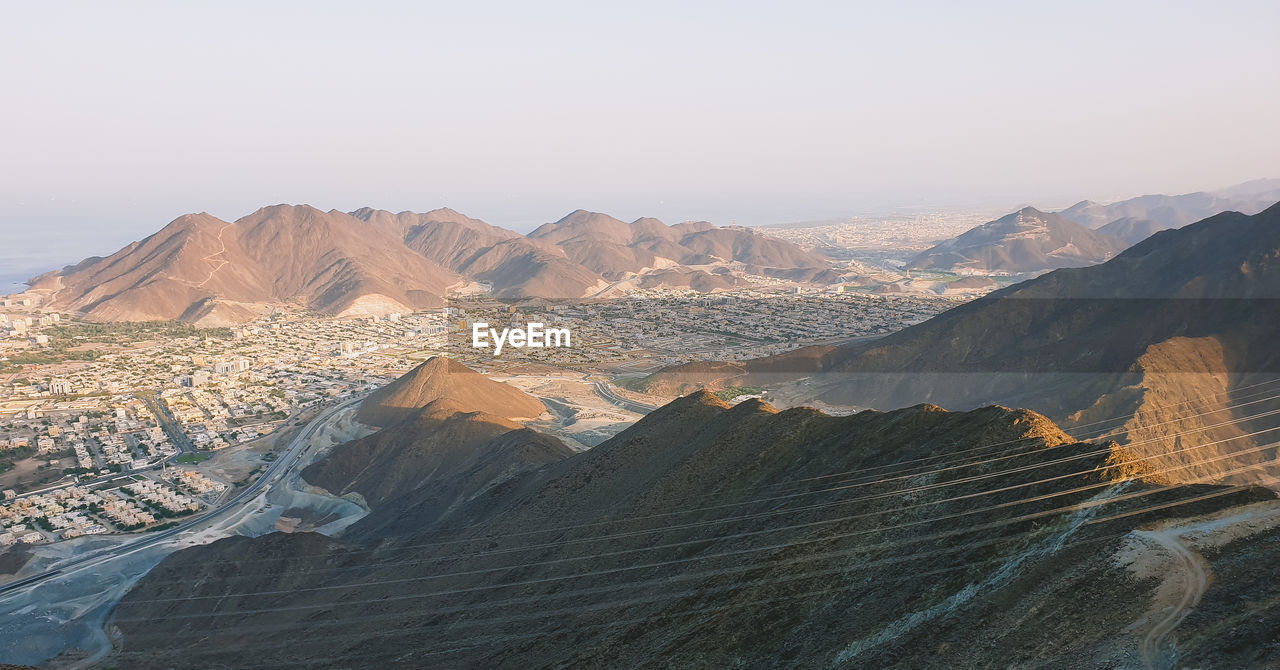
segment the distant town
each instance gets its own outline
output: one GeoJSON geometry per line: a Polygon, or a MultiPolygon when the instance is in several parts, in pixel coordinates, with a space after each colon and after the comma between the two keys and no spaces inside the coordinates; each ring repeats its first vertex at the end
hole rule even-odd
{"type": "Polygon", "coordinates": [[[690,360],[740,360],[784,352],[800,346],[878,336],[926,319],[968,298],[954,295],[884,295],[833,287],[798,287],[781,283],[709,294],[672,288],[638,290],[624,299],[570,303],[530,301],[515,306],[478,294],[452,299],[448,307],[427,312],[347,319],[280,311],[254,322],[233,328],[199,328],[181,323],[90,323],[43,310],[38,294],[17,294],[3,298],[0,331],[0,546],[54,542],[92,534],[140,532],[171,527],[176,519],[214,507],[231,492],[250,483],[256,471],[236,481],[200,466],[217,451],[242,445],[271,451],[277,434],[315,408],[386,383],[431,356],[444,354],[489,373],[516,374],[530,365],[614,377],[634,376],[690,360]],[[531,321],[573,330],[572,347],[507,349],[499,359],[470,345],[471,324],[516,325],[531,321]]]}

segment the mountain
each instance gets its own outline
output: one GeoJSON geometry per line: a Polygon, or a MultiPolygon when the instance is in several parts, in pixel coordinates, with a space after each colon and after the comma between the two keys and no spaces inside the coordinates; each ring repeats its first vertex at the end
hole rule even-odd
{"type": "Polygon", "coordinates": [[[1157,232],[1175,226],[1166,226],[1149,219],[1129,217],[1125,217],[1113,221],[1098,228],[1097,232],[1116,238],[1131,246],[1144,240],[1157,232]]]}
{"type": "Polygon", "coordinates": [[[206,214],[184,215],[140,242],[136,242],[105,258],[92,258],[64,270],[37,278],[33,288],[51,290],[51,308],[77,312],[94,321],[182,320],[203,325],[219,325],[250,320],[274,306],[291,305],[339,316],[409,311],[440,306],[447,287],[460,279],[456,274],[410,250],[393,231],[373,228],[343,212],[324,212],[308,206],[280,205],[264,208],[230,224],[206,214]]]}
{"type": "Polygon", "coordinates": [[[435,356],[388,384],[370,394],[359,406],[356,415],[357,420],[368,425],[384,427],[415,418],[421,409],[439,400],[449,400],[467,411],[476,411],[510,420],[536,418],[546,410],[539,400],[512,386],[494,381],[447,357],[435,356]]]}
{"type": "Polygon", "coordinates": [[[706,222],[691,222],[668,226],[656,219],[643,218],[627,223],[604,214],[578,210],[555,222],[544,224],[529,234],[529,238],[550,243],[562,249],[570,259],[581,264],[611,281],[624,278],[628,274],[678,265],[703,265],[731,262],[738,262],[763,268],[826,268],[831,264],[824,257],[786,242],[765,236],[745,228],[718,228],[706,222]]]}
{"type": "Polygon", "coordinates": [[[422,213],[359,209],[349,213],[318,210],[309,206],[276,205],[229,223],[206,214],[189,214],[175,220],[160,231],[105,258],[95,257],[31,280],[32,291],[46,294],[50,306],[96,321],[180,320],[203,325],[227,325],[251,320],[275,307],[304,308],[336,316],[380,315],[442,306],[451,287],[470,281],[487,283],[499,299],[578,299],[620,289],[673,286],[715,291],[738,283],[720,272],[732,270],[779,276],[778,272],[813,278],[828,277],[830,264],[825,258],[791,244],[738,228],[719,228],[704,222],[669,226],[649,217],[627,224],[603,214],[579,211],[524,236],[444,208],[422,213]]]}
{"type": "Polygon", "coordinates": [[[1176,196],[1162,195],[1146,195],[1106,205],[1091,201],[1082,201],[1060,212],[1061,216],[1092,229],[1098,229],[1111,222],[1125,218],[1148,220],[1162,229],[1180,227],[1189,223],[1232,209],[1233,201],[1204,191],[1176,196]]]}
{"type": "Polygon", "coordinates": [[[358,492],[369,505],[379,507],[420,489],[414,518],[427,519],[423,501],[436,503],[429,514],[431,518],[440,518],[456,500],[463,500],[519,472],[568,457],[575,452],[555,438],[534,432],[504,418],[473,410],[449,398],[440,398],[414,412],[409,418],[355,441],[339,445],[322,460],[307,467],[302,474],[307,481],[339,495],[358,492]]]}
{"type": "Polygon", "coordinates": [[[365,208],[352,213],[357,218],[398,231],[409,248],[459,274],[492,285],[496,296],[503,298],[577,298],[603,287],[604,283],[600,276],[568,258],[562,250],[551,244],[540,243],[508,230],[468,217],[448,208],[437,209],[423,214],[409,212],[393,213],[365,208]]]}
{"type": "Polygon", "coordinates": [[[1119,239],[1087,229],[1061,216],[1027,207],[999,219],[989,222],[926,250],[908,262],[907,269],[941,269],[1013,274],[1037,273],[1060,268],[1092,265],[1110,259],[1126,246],[1119,239]]]}
{"type": "Polygon", "coordinates": [[[1085,227],[1112,235],[1134,244],[1160,230],[1175,228],[1227,211],[1237,211],[1247,214],[1255,214],[1280,200],[1280,179],[1260,179],[1213,192],[1198,192],[1179,195],[1145,195],[1105,205],[1088,200],[1082,201],[1060,212],[1062,216],[1085,227]]]}
{"type": "MultiPolygon", "coordinates": [[[[896,668],[1128,666],[1147,649],[1170,614],[1193,578],[1159,543],[1136,528],[1168,528],[1193,516],[1275,509],[1274,494],[1257,488],[1161,485],[1139,476],[1155,474],[1140,461],[1118,461],[1111,446],[1075,443],[1042,415],[998,407],[951,413],[931,405],[833,418],[811,409],[778,410],[754,400],[730,407],[704,392],[665,405],[602,445],[455,495],[431,484],[445,440],[422,434],[430,449],[405,441],[424,483],[380,503],[339,538],[303,533],[229,538],[179,551],[166,558],[121,599],[106,624],[114,634],[113,666],[178,668],[301,665],[332,667],[632,667],[659,661],[666,667],[889,667],[896,668]]],[[[1234,578],[1204,580],[1204,615],[1177,631],[1177,653],[1203,667],[1263,667],[1276,662],[1274,587],[1269,571],[1236,567],[1276,564],[1275,531],[1264,524],[1247,531],[1261,540],[1203,553],[1205,565],[1234,578]]]]}
{"type": "MultiPolygon", "coordinates": [[[[1161,462],[1193,464],[1186,477],[1216,476],[1240,463],[1212,458],[1264,445],[1270,438],[1247,435],[1268,425],[1247,418],[1279,405],[1274,397],[1246,395],[1259,384],[1274,383],[1280,374],[1280,356],[1271,344],[1280,338],[1280,204],[1251,217],[1230,211],[1176,230],[1162,231],[1099,266],[1056,271],[1001,290],[873,342],[843,347],[813,347],[743,363],[690,364],[661,371],[645,381],[651,391],[669,394],[704,386],[771,386],[783,389],[782,397],[862,407],[897,407],[925,401],[959,409],[997,403],[1034,408],[1061,423],[1068,430],[1094,428],[1100,420],[1106,433],[1161,462]],[[1202,451],[1181,450],[1189,444],[1214,443],[1202,451]],[[1200,430],[1191,439],[1177,434],[1190,429],[1200,430]]],[[[1272,452],[1255,448],[1242,462],[1266,462],[1272,452]]]]}

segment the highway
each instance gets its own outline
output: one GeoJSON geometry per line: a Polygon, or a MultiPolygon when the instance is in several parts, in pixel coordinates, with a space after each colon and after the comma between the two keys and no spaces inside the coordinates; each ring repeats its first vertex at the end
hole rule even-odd
{"type": "Polygon", "coordinates": [[[151,533],[134,541],[88,554],[71,560],[43,573],[32,575],[0,587],[0,596],[41,583],[49,579],[85,566],[98,563],[157,544],[200,525],[214,520],[254,499],[265,487],[275,484],[297,464],[305,452],[316,432],[339,412],[360,401],[364,396],[358,396],[342,402],[317,416],[293,439],[287,451],[269,465],[259,477],[242,491],[214,509],[168,530],[151,533]]]}
{"type": "Polygon", "coordinates": [[[655,410],[657,406],[642,403],[624,398],[613,391],[608,383],[604,382],[594,382],[594,387],[597,394],[609,402],[629,411],[641,414],[646,414],[655,410]]]}

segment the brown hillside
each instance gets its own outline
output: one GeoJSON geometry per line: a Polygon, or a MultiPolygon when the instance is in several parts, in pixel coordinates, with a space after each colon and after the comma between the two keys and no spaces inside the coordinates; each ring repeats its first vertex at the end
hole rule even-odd
{"type": "Polygon", "coordinates": [[[145,240],[130,245],[107,258],[91,259],[58,274],[50,303],[54,308],[83,313],[87,319],[102,321],[180,319],[212,326],[246,320],[276,305],[296,305],[335,315],[377,314],[441,306],[446,288],[457,280],[457,275],[406,248],[394,232],[370,225],[339,211],[324,212],[308,206],[281,205],[263,209],[229,224],[206,214],[182,216],[145,240]]]}
{"type": "Polygon", "coordinates": [[[303,478],[338,495],[357,492],[372,506],[377,507],[419,488],[430,489],[419,497],[418,520],[423,521],[423,504],[433,502],[432,518],[440,516],[452,505],[518,472],[568,457],[574,452],[554,438],[523,429],[519,424],[483,412],[469,411],[451,399],[443,398],[434,401],[416,412],[412,417],[361,439],[339,445],[322,460],[304,469],[303,478]]]}
{"type": "Polygon", "coordinates": [[[360,422],[375,426],[389,426],[415,417],[420,409],[438,400],[447,399],[462,411],[479,412],[510,420],[535,418],[546,410],[540,401],[514,387],[492,380],[449,358],[436,355],[391,383],[374,392],[360,404],[356,416],[360,422]]]}

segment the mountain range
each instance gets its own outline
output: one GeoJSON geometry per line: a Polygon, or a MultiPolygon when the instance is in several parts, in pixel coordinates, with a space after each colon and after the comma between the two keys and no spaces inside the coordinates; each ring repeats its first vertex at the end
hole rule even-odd
{"type": "Polygon", "coordinates": [[[1280,200],[1280,179],[1261,179],[1214,192],[1198,192],[1180,195],[1145,195],[1105,205],[1085,200],[1055,214],[1028,207],[939,243],[908,261],[906,268],[916,270],[938,269],[958,272],[1023,275],[1041,273],[1060,268],[1085,266],[1105,262],[1124,249],[1142,241],[1159,231],[1182,226],[1227,211],[1255,214],[1280,200]]]}
{"type": "Polygon", "coordinates": [[[1019,274],[1029,272],[1090,265],[1110,259],[1128,246],[1118,238],[1086,228],[1062,216],[1027,207],[975,228],[926,250],[908,262],[907,268],[912,270],[939,269],[985,273],[1019,274]]]}
{"type": "Polygon", "coordinates": [[[32,290],[48,296],[48,305],[99,321],[181,320],[206,326],[247,322],[274,307],[302,308],[343,317],[416,310],[442,305],[450,289],[471,281],[487,283],[497,297],[563,299],[590,297],[624,281],[641,287],[682,286],[708,291],[734,285],[730,268],[755,273],[820,273],[831,265],[823,256],[743,228],[719,228],[704,222],[669,226],[649,217],[626,223],[603,214],[577,211],[526,236],[444,209],[421,213],[361,209],[353,212],[322,211],[309,206],[276,205],[229,223],[206,214],[183,215],[156,233],[105,258],[97,257],[32,279],[32,290]]]}
{"type": "Polygon", "coordinates": [[[358,495],[373,509],[336,538],[302,533],[230,538],[175,552],[122,598],[108,620],[120,664],[151,667],[198,667],[288,663],[361,667],[623,667],[660,660],[673,667],[1118,667],[1165,666],[1170,650],[1188,667],[1268,667],[1280,661],[1275,647],[1280,591],[1266,566],[1280,560],[1276,496],[1268,472],[1275,459],[1280,357],[1271,345],[1280,333],[1280,204],[1257,214],[1223,213],[1175,230],[1164,230],[1097,266],[1061,269],[1001,290],[881,339],[838,347],[812,347],[751,362],[691,365],[662,371],[645,380],[651,390],[686,393],[584,453],[482,407],[496,391],[460,365],[434,358],[366,402],[359,412],[395,411],[373,435],[337,447],[303,473],[308,482],[341,496],[358,495]],[[781,410],[754,398],[731,407],[698,386],[770,385],[769,395],[885,409],[834,416],[804,406],[781,410]]]}
{"type": "MultiPolygon", "coordinates": [[[[1232,452],[1244,445],[1262,445],[1268,437],[1250,437],[1248,416],[1267,411],[1278,401],[1265,397],[1238,408],[1249,388],[1280,378],[1280,357],[1271,344],[1280,337],[1280,205],[1254,215],[1226,212],[1176,230],[1164,230],[1100,265],[1056,271],[1010,286],[875,341],[845,346],[807,347],[776,356],[741,362],[688,364],[660,371],[643,382],[654,393],[673,395],[703,387],[768,386],[795,402],[821,401],[832,405],[890,408],[928,401],[958,410],[994,403],[1037,409],[1071,430],[1103,426],[1109,434],[1142,453],[1185,463],[1188,438],[1172,435],[1192,424],[1206,428],[1192,439],[1195,443],[1217,443],[1205,451],[1232,452]],[[1176,407],[1199,406],[1198,416],[1181,419],[1176,407]]],[[[1259,463],[1273,457],[1270,451],[1255,451],[1244,460],[1259,463]]],[[[1215,470],[1191,468],[1187,476],[1213,475],[1215,470]]],[[[1216,471],[1231,469],[1231,461],[1221,461],[1216,471]]]]}
{"type": "MultiPolygon", "coordinates": [[[[128,667],[221,667],[299,665],[352,667],[629,667],[659,659],[668,667],[1003,667],[1011,662],[1050,667],[1126,667],[1148,648],[1178,575],[1157,577],[1134,566],[1135,528],[1275,500],[1271,491],[1248,487],[1162,485],[1157,469],[1109,444],[1077,443],[1041,414],[995,406],[953,413],[931,405],[837,417],[802,408],[780,411],[755,399],[731,407],[703,391],[661,407],[609,441],[576,455],[545,436],[448,401],[433,401],[415,418],[338,448],[304,476],[334,493],[360,492],[373,510],[337,538],[301,533],[229,538],[179,551],[163,560],[120,601],[107,621],[115,642],[112,661],[128,667]]],[[[1183,622],[1177,639],[1180,658],[1199,667],[1257,667],[1275,661],[1273,600],[1235,602],[1238,592],[1271,593],[1264,570],[1210,583],[1199,607],[1218,616],[1183,622]]],[[[1231,544],[1211,556],[1214,571],[1275,562],[1275,530],[1259,529],[1264,541],[1231,544]]]]}

